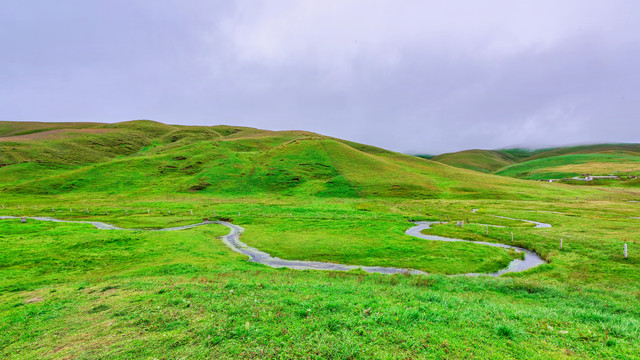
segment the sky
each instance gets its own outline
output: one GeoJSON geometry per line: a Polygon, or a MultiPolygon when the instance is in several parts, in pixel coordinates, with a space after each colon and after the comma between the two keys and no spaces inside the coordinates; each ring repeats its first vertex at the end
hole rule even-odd
{"type": "Polygon", "coordinates": [[[0,14],[0,121],[80,121],[115,122],[147,118],[170,124],[209,125],[240,125],[272,130],[306,130],[407,153],[436,154],[474,148],[540,147],[607,142],[640,142],[640,2],[613,0],[497,0],[397,1],[375,0],[221,0],[217,1],[121,0],[86,1],[82,0],[4,0],[0,14]]]}

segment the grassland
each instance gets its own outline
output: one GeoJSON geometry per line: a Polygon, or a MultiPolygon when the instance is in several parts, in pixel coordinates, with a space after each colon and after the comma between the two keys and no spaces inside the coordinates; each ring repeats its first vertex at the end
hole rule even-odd
{"type": "Polygon", "coordinates": [[[433,160],[461,168],[469,169],[481,172],[522,179],[537,180],[562,179],[576,177],[583,174],[600,175],[616,175],[622,177],[622,181],[569,182],[574,185],[619,186],[638,186],[638,181],[628,179],[640,175],[640,144],[602,144],[597,145],[531,150],[514,149],[490,151],[486,150],[470,150],[436,156],[433,160]]]}
{"type": "Polygon", "coordinates": [[[472,172],[363,145],[303,132],[274,132],[222,126],[201,128],[179,127],[146,121],[111,125],[92,125],[116,130],[23,141],[21,146],[0,142],[6,160],[33,161],[0,167],[0,216],[53,216],[61,219],[102,221],[127,228],[162,228],[194,223],[206,218],[229,220],[246,228],[242,241],[281,258],[418,268],[431,274],[416,276],[275,269],[249,262],[215,238],[227,232],[225,227],[210,225],[177,232],[116,231],[98,230],[88,225],[0,220],[0,357],[21,359],[96,358],[210,358],[459,359],[640,358],[640,236],[637,231],[640,213],[640,193],[631,188],[582,187],[538,183],[472,172]],[[525,272],[505,275],[498,278],[446,276],[476,271],[495,271],[515,256],[501,249],[471,244],[447,244],[416,239],[403,234],[413,221],[447,218],[471,222],[462,229],[449,224],[435,225],[430,233],[444,236],[511,244],[510,233],[515,232],[514,244],[537,251],[549,263],[525,272]],[[500,215],[551,223],[553,228],[537,229],[523,222],[489,216],[500,215]],[[628,243],[630,256],[623,258],[622,244],[628,243]],[[477,224],[496,224],[506,228],[489,228],[477,224]],[[66,156],[48,156],[51,150],[66,156]]]}
{"type": "Polygon", "coordinates": [[[463,168],[486,173],[491,173],[499,169],[503,168],[516,162],[516,158],[508,153],[499,151],[477,150],[466,150],[458,152],[439,155],[432,158],[433,160],[456,167],[463,168]]]}
{"type": "MultiPolygon", "coordinates": [[[[250,263],[214,238],[227,231],[214,225],[173,233],[103,231],[84,225],[0,221],[4,246],[0,253],[2,260],[2,356],[20,358],[183,357],[246,358],[250,357],[373,358],[550,358],[635,357],[640,349],[638,334],[640,323],[639,258],[622,259],[621,243],[626,240],[634,252],[640,239],[627,229],[637,226],[637,220],[628,218],[639,210],[624,203],[580,201],[550,207],[542,202],[530,202],[427,200],[408,204],[409,208],[356,200],[330,206],[295,204],[292,208],[255,203],[247,198],[245,204],[221,202],[213,206],[221,218],[229,218],[246,228],[245,242],[291,259],[336,260],[359,259],[362,253],[388,252],[382,258],[389,265],[407,265],[400,239],[394,235],[410,217],[436,218],[436,211],[456,219],[468,217],[471,223],[499,223],[510,228],[492,228],[487,238],[484,227],[469,225],[462,229],[447,225],[435,226],[434,234],[508,243],[508,231],[516,232],[516,245],[531,247],[551,262],[529,272],[497,278],[450,278],[437,275],[457,266],[458,272],[467,272],[484,250],[455,249],[441,254],[428,243],[419,255],[440,257],[442,262],[423,262],[423,268],[435,274],[424,276],[389,276],[372,274],[277,270],[250,263]],[[552,229],[534,229],[524,223],[488,217],[491,213],[532,218],[553,223],[552,229]],[[467,212],[469,206],[481,208],[477,215],[467,212]],[[564,238],[564,250],[558,250],[558,238],[564,238]],[[236,210],[252,211],[237,218],[236,210]],[[320,212],[321,220],[314,219],[313,210],[320,212]],[[601,207],[607,207],[610,213],[603,217],[601,207]],[[292,220],[287,211],[297,209],[292,220]],[[384,220],[371,219],[372,212],[384,220]]],[[[172,214],[145,215],[142,208],[129,210],[130,214],[91,215],[57,210],[59,218],[105,220],[124,226],[154,227],[196,222],[211,210],[199,206],[194,216],[174,204],[172,214]]],[[[31,209],[23,213],[33,216],[45,211],[31,209]]]]}
{"type": "Polygon", "coordinates": [[[563,155],[527,161],[506,167],[496,172],[497,175],[501,175],[521,178],[538,180],[543,179],[554,179],[579,176],[586,173],[595,175],[614,174],[622,176],[637,175],[640,169],[640,158],[639,154],[631,153],[598,153],[594,154],[581,154],[563,155]]]}

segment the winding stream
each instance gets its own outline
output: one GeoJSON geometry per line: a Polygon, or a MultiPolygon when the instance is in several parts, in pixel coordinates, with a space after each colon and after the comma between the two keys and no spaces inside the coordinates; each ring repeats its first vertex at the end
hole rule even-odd
{"type": "MultiPolygon", "coordinates": [[[[428,273],[419,270],[387,267],[349,265],[326,262],[297,260],[287,260],[274,257],[267,253],[249,246],[239,239],[244,230],[241,226],[222,221],[206,221],[201,223],[169,228],[148,230],[144,229],[124,229],[103,222],[62,220],[48,217],[26,217],[30,219],[40,221],[47,221],[65,223],[91,224],[98,229],[105,230],[152,231],[172,231],[183,230],[209,224],[220,224],[228,227],[231,231],[226,235],[220,237],[226,245],[234,251],[249,257],[250,261],[276,268],[283,267],[300,270],[323,270],[346,271],[358,269],[371,273],[393,274],[397,273],[424,274],[428,273]]],[[[522,248],[498,243],[480,242],[422,234],[422,230],[429,229],[431,225],[439,222],[415,222],[416,226],[410,228],[404,233],[408,235],[423,239],[435,241],[464,242],[515,250],[524,253],[524,259],[514,259],[507,268],[493,273],[477,273],[457,274],[465,276],[497,276],[511,272],[520,272],[545,263],[535,252],[522,248]]],[[[527,220],[521,220],[529,222],[536,223],[538,227],[551,227],[551,225],[527,220]]],[[[19,219],[19,217],[7,216],[0,216],[0,220],[9,219],[19,219]]]]}
{"type": "MultiPolygon", "coordinates": [[[[464,242],[515,250],[520,253],[524,253],[524,258],[512,260],[508,267],[499,271],[492,273],[467,273],[461,275],[472,276],[480,276],[478,275],[492,276],[496,277],[506,273],[524,271],[542,264],[546,263],[538,254],[530,250],[524,248],[498,243],[465,240],[459,239],[449,238],[433,235],[427,235],[422,233],[422,231],[430,228],[432,224],[437,224],[440,222],[416,222],[417,226],[412,227],[405,232],[406,234],[423,239],[435,241],[458,242],[464,242]]],[[[540,226],[543,227],[552,227],[548,223],[547,226],[540,226]]]]}

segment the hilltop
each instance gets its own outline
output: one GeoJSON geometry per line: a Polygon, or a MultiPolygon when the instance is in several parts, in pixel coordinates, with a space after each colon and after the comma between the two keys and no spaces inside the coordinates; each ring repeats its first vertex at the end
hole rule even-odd
{"type": "Polygon", "coordinates": [[[521,199],[572,195],[573,189],[552,187],[460,169],[433,161],[305,131],[273,131],[227,125],[209,126],[169,125],[147,120],[110,124],[88,123],[40,123],[0,122],[0,165],[0,190],[5,194],[25,193],[47,195],[96,192],[126,194],[200,193],[213,195],[250,196],[265,194],[300,196],[355,198],[377,197],[410,198],[500,198],[521,199]]]}

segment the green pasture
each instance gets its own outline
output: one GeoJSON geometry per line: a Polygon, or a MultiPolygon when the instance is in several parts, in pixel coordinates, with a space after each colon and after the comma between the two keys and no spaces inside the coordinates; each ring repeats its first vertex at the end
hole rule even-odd
{"type": "MultiPolygon", "coordinates": [[[[640,218],[640,194],[633,187],[581,186],[542,183],[480,173],[374,147],[301,131],[276,132],[232,126],[190,127],[135,121],[115,124],[82,124],[0,123],[0,165],[0,198],[0,216],[52,217],[66,220],[103,222],[130,229],[159,229],[219,219],[244,227],[243,242],[283,259],[325,261],[347,264],[421,269],[428,275],[274,269],[254,262],[228,248],[218,237],[229,232],[223,225],[206,225],[180,231],[98,230],[91,225],[0,219],[0,357],[11,359],[236,359],[241,358],[374,359],[640,359],[640,218]],[[425,233],[462,239],[510,244],[534,250],[548,263],[524,272],[492,277],[467,277],[465,273],[498,271],[520,254],[479,244],[434,242],[403,234],[416,221],[440,221],[425,233]],[[552,228],[534,228],[530,222],[498,218],[493,215],[550,223],[552,228]],[[629,257],[623,258],[623,245],[628,245],[629,257]]],[[[545,152],[504,151],[505,157],[519,161],[545,152]]],[[[557,158],[569,155],[574,163],[582,158],[549,149],[557,158]]],[[[527,161],[554,165],[552,158],[527,161]]]]}
{"type": "MultiPolygon", "coordinates": [[[[532,160],[508,166],[496,172],[497,175],[516,177],[535,180],[572,177],[582,175],[579,173],[559,173],[550,171],[545,169],[571,164],[596,163],[640,163],[640,156],[633,154],[619,153],[617,154],[599,153],[597,154],[576,154],[556,156],[547,158],[532,160]]],[[[590,171],[595,175],[603,175],[596,171],[590,171]]],[[[589,173],[590,168],[586,167],[584,173],[589,173]]]]}
{"type": "MultiPolygon", "coordinates": [[[[454,358],[636,358],[640,348],[640,285],[638,257],[633,255],[640,239],[624,229],[638,225],[627,217],[638,213],[638,205],[619,202],[578,201],[550,206],[541,202],[467,201],[427,200],[386,205],[384,201],[343,201],[285,205],[258,204],[256,199],[244,199],[242,204],[218,202],[215,207],[225,218],[243,207],[247,213],[231,220],[247,229],[242,240],[287,259],[355,261],[361,256],[363,262],[385,261],[378,265],[401,266],[419,262],[435,273],[467,272],[497,249],[473,244],[447,249],[448,243],[425,242],[402,253],[401,245],[422,240],[402,236],[410,218],[434,220],[442,215],[471,222],[462,229],[446,224],[434,226],[433,234],[508,243],[507,232],[516,232],[516,245],[535,247],[550,263],[524,273],[492,278],[447,277],[439,274],[416,276],[276,269],[248,262],[243,256],[230,250],[216,237],[228,232],[224,226],[209,225],[176,232],[98,230],[89,225],[9,220],[0,221],[2,231],[0,303],[1,356],[13,358],[292,358],[343,359],[454,358]],[[553,223],[552,229],[535,229],[523,222],[489,217],[490,213],[553,223]],[[441,263],[405,258],[415,251],[444,258],[441,263]],[[622,259],[618,236],[628,236],[632,258],[622,259]],[[475,223],[500,224],[508,228],[490,228],[489,238],[483,235],[485,228],[475,223]],[[564,250],[557,249],[557,236],[566,237],[564,250]],[[481,209],[472,215],[469,208],[481,209]]],[[[199,206],[192,217],[186,203],[156,201],[155,205],[175,205],[172,215],[145,214],[138,205],[130,215],[86,215],[79,212],[56,214],[60,218],[108,221],[122,226],[158,227],[197,222],[210,208],[199,206]]],[[[24,215],[38,215],[39,210],[25,210],[24,215]]]]}

